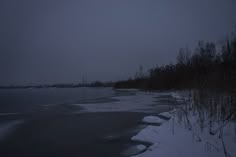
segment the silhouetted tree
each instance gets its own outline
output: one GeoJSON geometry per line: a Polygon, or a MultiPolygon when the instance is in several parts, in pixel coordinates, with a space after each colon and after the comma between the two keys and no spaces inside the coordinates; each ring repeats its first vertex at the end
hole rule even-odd
{"type": "Polygon", "coordinates": [[[192,56],[188,48],[182,48],[180,49],[176,59],[177,61],[175,65],[171,64],[163,66],[158,66],[154,68],[149,70],[149,77],[143,77],[143,69],[141,65],[136,75],[135,79],[131,80],[124,81],[118,82],[115,85],[116,88],[131,88],[153,89],[194,88],[217,88],[232,89],[236,88],[236,36],[231,39],[232,40],[227,40],[225,44],[223,45],[220,53],[217,53],[215,44],[211,42],[207,42],[199,41],[197,46],[192,56]]]}

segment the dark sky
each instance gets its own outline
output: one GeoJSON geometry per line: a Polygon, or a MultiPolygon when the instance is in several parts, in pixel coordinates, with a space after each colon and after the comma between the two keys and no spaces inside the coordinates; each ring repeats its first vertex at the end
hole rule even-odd
{"type": "Polygon", "coordinates": [[[38,84],[49,83],[80,82],[83,76],[87,77],[88,81],[100,80],[104,81],[124,79],[134,75],[140,64],[146,70],[157,65],[166,64],[174,62],[179,48],[187,45],[190,47],[196,46],[198,40],[217,41],[224,38],[235,30],[236,22],[236,0],[0,0],[0,85],[17,84],[38,84]]]}

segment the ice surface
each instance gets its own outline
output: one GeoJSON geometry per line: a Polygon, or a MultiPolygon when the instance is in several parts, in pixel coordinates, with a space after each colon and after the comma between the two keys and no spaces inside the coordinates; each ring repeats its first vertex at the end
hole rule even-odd
{"type": "MultiPolygon", "coordinates": [[[[117,96],[112,98],[116,99],[120,101],[116,101],[103,103],[95,104],[97,103],[85,104],[75,104],[73,105],[77,105],[83,108],[82,112],[126,112],[141,112],[152,113],[156,113],[158,107],[156,106],[159,105],[161,106],[159,107],[163,107],[162,104],[158,104],[155,102],[156,98],[154,98],[160,95],[160,93],[137,92],[136,95],[124,96],[117,96]]],[[[166,109],[169,106],[165,106],[166,109]]]]}
{"type": "Polygon", "coordinates": [[[1,116],[14,115],[18,115],[22,113],[14,112],[16,113],[12,112],[14,113],[0,113],[0,117],[1,116]]]}
{"type": "Polygon", "coordinates": [[[0,124],[0,140],[1,140],[14,130],[17,126],[18,125],[23,123],[25,121],[21,120],[14,120],[16,121],[11,121],[6,123],[0,124]]]}

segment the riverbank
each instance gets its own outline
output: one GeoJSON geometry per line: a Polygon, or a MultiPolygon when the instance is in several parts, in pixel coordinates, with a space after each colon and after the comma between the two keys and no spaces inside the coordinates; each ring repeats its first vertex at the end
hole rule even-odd
{"type": "MultiPolygon", "coordinates": [[[[225,122],[221,121],[214,123],[211,127],[206,121],[203,126],[199,125],[199,120],[198,114],[191,110],[184,114],[183,111],[179,106],[178,109],[163,113],[158,116],[152,116],[144,117],[143,121],[150,124],[143,129],[137,134],[131,138],[134,141],[144,142],[148,142],[152,145],[147,148],[145,152],[135,156],[136,157],[152,157],[159,156],[166,157],[164,156],[173,157],[185,156],[200,157],[231,157],[236,156],[236,152],[235,148],[236,144],[236,125],[234,121],[229,121],[225,122]],[[158,126],[154,124],[159,124],[158,126]]],[[[175,97],[181,99],[183,98],[175,93],[175,97]]]]}

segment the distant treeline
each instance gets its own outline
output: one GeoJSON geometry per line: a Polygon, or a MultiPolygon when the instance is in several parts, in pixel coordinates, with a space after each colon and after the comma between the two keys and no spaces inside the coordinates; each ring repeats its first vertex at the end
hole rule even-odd
{"type": "Polygon", "coordinates": [[[206,42],[200,41],[195,49],[192,54],[188,48],[181,48],[178,54],[176,64],[171,64],[163,66],[158,66],[150,70],[148,76],[138,77],[131,79],[117,82],[114,86],[116,88],[137,88],[147,90],[177,89],[198,88],[226,89],[235,90],[236,88],[236,36],[234,35],[231,39],[227,39],[223,45],[218,52],[214,43],[210,42],[206,42]]]}
{"type": "Polygon", "coordinates": [[[114,85],[113,82],[105,82],[95,81],[95,82],[83,84],[82,83],[74,84],[60,84],[44,85],[28,85],[22,86],[16,85],[4,86],[0,86],[0,89],[21,89],[38,88],[71,88],[88,87],[112,87],[114,85]]]}

